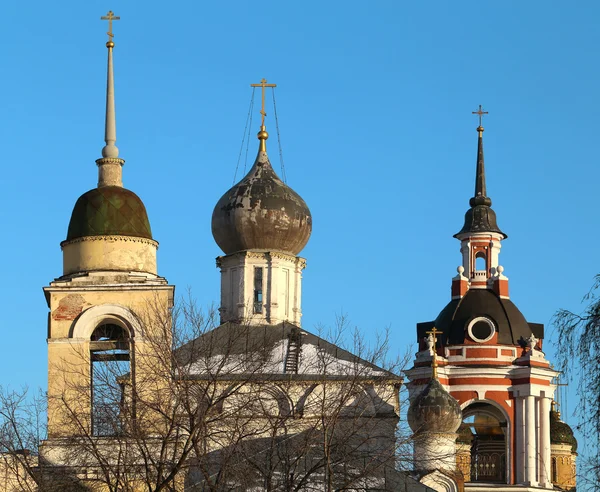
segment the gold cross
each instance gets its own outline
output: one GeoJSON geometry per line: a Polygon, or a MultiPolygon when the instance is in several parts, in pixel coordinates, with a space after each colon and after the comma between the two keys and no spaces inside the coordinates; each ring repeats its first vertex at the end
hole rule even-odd
{"type": "Polygon", "coordinates": [[[483,115],[488,114],[490,113],[482,110],[482,105],[479,105],[479,107],[478,111],[472,112],[472,114],[477,114],[479,117],[479,127],[483,126],[482,125],[482,119],[483,115]]]}
{"type": "Polygon", "coordinates": [[[272,87],[272,88],[276,87],[276,84],[268,84],[266,79],[264,77],[259,84],[251,84],[251,87],[262,87],[262,108],[260,112],[262,116],[262,121],[261,126],[264,126],[264,123],[266,114],[265,109],[265,88],[268,87],[272,87]]]}
{"type": "Polygon", "coordinates": [[[112,32],[112,24],[113,20],[120,20],[120,16],[114,16],[114,13],[111,11],[109,11],[106,16],[102,16],[100,20],[108,20],[109,25],[109,29],[107,33],[109,37],[109,41],[111,41],[114,36],[112,32]]]}
{"type": "Polygon", "coordinates": [[[433,349],[432,372],[432,378],[438,379],[437,378],[438,374],[437,373],[437,366],[438,368],[437,359],[437,352],[436,347],[437,341],[437,337],[436,335],[441,332],[437,330],[435,326],[434,326],[431,331],[425,332],[427,333],[425,334],[432,335],[433,339],[433,349]]]}

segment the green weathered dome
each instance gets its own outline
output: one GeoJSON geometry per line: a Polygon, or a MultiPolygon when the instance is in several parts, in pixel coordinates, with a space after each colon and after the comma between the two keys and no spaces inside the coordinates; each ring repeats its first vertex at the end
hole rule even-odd
{"type": "Polygon", "coordinates": [[[74,207],[68,229],[67,241],[87,236],[114,235],[132,236],[152,239],[151,230],[145,206],[139,197],[131,191],[118,186],[104,186],[106,187],[95,188],[82,195],[77,201],[74,207]]]}
{"type": "Polygon", "coordinates": [[[576,452],[578,445],[577,441],[571,428],[568,424],[560,420],[560,414],[556,411],[552,410],[550,413],[550,438],[552,444],[562,444],[571,445],[572,452],[576,452]]]}

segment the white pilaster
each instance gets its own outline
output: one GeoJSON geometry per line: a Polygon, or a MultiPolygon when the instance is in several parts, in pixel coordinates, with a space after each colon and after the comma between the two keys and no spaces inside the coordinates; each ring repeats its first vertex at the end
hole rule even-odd
{"type": "Polygon", "coordinates": [[[515,475],[516,483],[521,484],[525,482],[525,447],[524,443],[525,431],[524,406],[524,399],[518,396],[515,400],[515,446],[516,466],[515,475]]]}
{"type": "Polygon", "coordinates": [[[535,396],[531,395],[525,396],[525,480],[525,484],[531,486],[537,486],[537,471],[536,467],[537,463],[537,450],[536,427],[536,405],[535,396]]]}
{"type": "Polygon", "coordinates": [[[221,322],[234,321],[243,321],[257,323],[276,324],[286,320],[299,326],[301,319],[301,273],[305,265],[305,259],[279,252],[259,251],[244,251],[217,258],[217,265],[221,271],[221,304],[220,308],[221,322]],[[257,269],[262,269],[262,285],[260,291],[261,302],[254,302],[257,294],[256,274],[257,269]]]}
{"type": "Polygon", "coordinates": [[[539,453],[540,486],[551,489],[553,488],[551,480],[551,454],[550,431],[550,405],[551,399],[543,397],[539,401],[539,406],[540,412],[539,416],[540,428],[539,453]]]}

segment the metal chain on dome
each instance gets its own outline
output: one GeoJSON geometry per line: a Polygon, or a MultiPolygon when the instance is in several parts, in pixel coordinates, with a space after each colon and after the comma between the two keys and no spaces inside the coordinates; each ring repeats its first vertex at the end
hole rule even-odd
{"type": "Polygon", "coordinates": [[[250,140],[249,135],[252,123],[252,117],[254,101],[254,96],[255,90],[253,88],[250,102],[249,109],[246,121],[239,153],[233,179],[233,184],[235,184],[240,161],[243,149],[243,145],[247,135],[248,135],[246,150],[245,160],[244,165],[244,176],[246,170],[248,154],[249,140],[250,140]]]}
{"type": "Polygon", "coordinates": [[[273,99],[274,111],[275,120],[278,142],[280,161],[282,177],[283,182],[287,184],[287,179],[285,170],[281,144],[279,127],[278,122],[278,118],[276,108],[275,95],[275,91],[272,87],[272,95],[273,99]]]}

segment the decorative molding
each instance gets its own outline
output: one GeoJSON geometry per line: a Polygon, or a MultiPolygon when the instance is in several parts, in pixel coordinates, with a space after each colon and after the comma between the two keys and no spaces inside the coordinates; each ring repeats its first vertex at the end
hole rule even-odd
{"type": "Polygon", "coordinates": [[[124,165],[125,161],[124,159],[119,158],[105,157],[107,158],[102,158],[98,159],[95,161],[98,166],[109,164],[107,165],[116,164],[124,165]]]}
{"type": "Polygon", "coordinates": [[[151,245],[158,249],[159,244],[157,241],[150,239],[136,236],[114,235],[96,235],[92,236],[85,236],[78,238],[70,240],[66,240],[60,243],[61,249],[68,245],[77,243],[81,242],[92,241],[108,241],[137,242],[151,245]]]}
{"type": "Polygon", "coordinates": [[[137,337],[139,338],[142,334],[142,326],[137,316],[128,308],[121,305],[108,303],[91,307],[85,310],[76,320],[73,326],[70,338],[74,340],[77,339],[85,339],[89,340],[95,328],[105,321],[109,321],[119,325],[129,331],[132,338],[137,337]]]}

